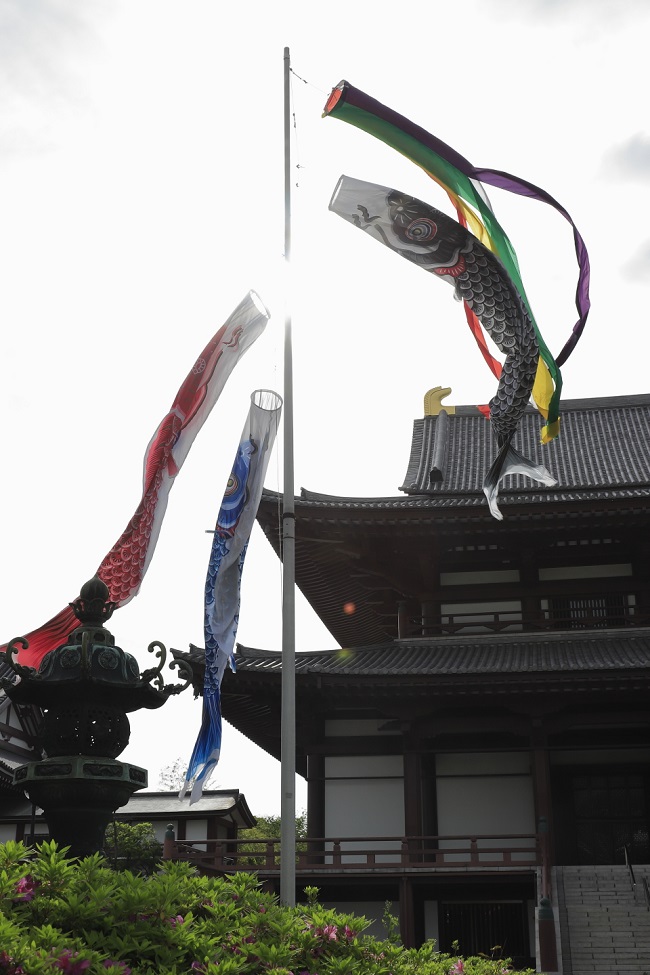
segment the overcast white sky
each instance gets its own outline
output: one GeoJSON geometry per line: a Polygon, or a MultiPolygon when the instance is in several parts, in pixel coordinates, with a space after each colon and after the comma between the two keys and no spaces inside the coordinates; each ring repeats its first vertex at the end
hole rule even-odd
{"type": "MultiPolygon", "coordinates": [[[[371,137],[321,113],[328,91],[343,78],[434,133],[478,165],[505,169],[545,188],[570,211],[586,242],[592,262],[592,313],[581,343],[563,370],[565,398],[646,392],[650,282],[650,131],[647,110],[647,50],[650,4],[644,0],[467,0],[462,5],[428,0],[391,5],[357,0],[339,8],[299,3],[222,4],[206,0],[0,0],[0,317],[3,339],[2,625],[2,642],[43,623],[75,596],[125,527],[140,498],[142,457],[150,438],[199,352],[249,288],[257,290],[274,315],[265,332],[235,371],[174,484],[155,556],[138,597],[114,615],[110,627],[120,645],[149,667],[145,646],[154,638],[179,649],[202,641],[202,593],[214,522],[253,388],[282,388],[283,304],[283,48],[291,48],[295,117],[292,264],[295,389],[296,487],[357,497],[396,495],[406,470],[412,426],[430,386],[451,385],[453,404],[487,403],[495,387],[450,290],[358,233],[326,209],[341,173],[406,190],[449,212],[445,195],[418,168],[371,137]]],[[[491,191],[493,206],[517,249],[527,290],[547,344],[557,354],[575,321],[576,268],[569,225],[544,205],[491,191]]],[[[147,766],[155,788],[160,768],[191,751],[200,721],[200,705],[187,694],[156,712],[134,716],[126,760],[147,766]]],[[[281,649],[280,566],[257,526],[246,562],[239,639],[245,645],[281,649]]],[[[280,811],[279,765],[226,726],[221,764],[212,784],[242,790],[257,815],[280,811]]],[[[331,636],[299,597],[297,633],[299,649],[331,649],[331,636]]],[[[282,435],[265,483],[281,490],[282,435]]],[[[304,806],[304,783],[298,784],[298,807],[304,806]]]]}

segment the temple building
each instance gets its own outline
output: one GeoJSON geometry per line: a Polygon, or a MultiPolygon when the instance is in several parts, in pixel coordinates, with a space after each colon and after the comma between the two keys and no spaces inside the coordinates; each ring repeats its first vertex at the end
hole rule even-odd
{"type": "MultiPolygon", "coordinates": [[[[444,389],[425,397],[425,415],[414,422],[410,460],[398,497],[335,497],[304,490],[296,500],[296,580],[340,648],[296,654],[296,770],[308,780],[308,842],[297,868],[298,898],[307,883],[320,888],[320,900],[379,919],[389,900],[407,946],[433,937],[444,951],[456,940],[465,955],[502,945],[503,954],[546,971],[576,972],[593,947],[584,931],[585,894],[616,890],[616,901],[648,917],[650,790],[650,395],[568,401],[563,404],[561,436],[548,446],[539,445],[540,417],[530,408],[523,418],[515,441],[521,453],[548,468],[558,483],[549,489],[518,475],[504,480],[500,493],[501,523],[490,516],[481,485],[496,450],[490,425],[475,407],[443,406],[444,389]]],[[[221,690],[226,720],[279,760],[282,654],[239,645],[236,674],[226,673],[221,690]]],[[[278,556],[281,548],[280,497],[265,491],[257,518],[278,556]]],[[[616,925],[611,898],[600,903],[599,932],[616,925]]],[[[277,870],[259,872],[274,884],[277,870]]]]}

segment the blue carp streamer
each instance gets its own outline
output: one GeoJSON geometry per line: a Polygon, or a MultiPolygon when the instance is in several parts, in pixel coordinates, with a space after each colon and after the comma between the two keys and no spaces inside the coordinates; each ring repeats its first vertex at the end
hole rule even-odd
{"type": "Polygon", "coordinates": [[[251,397],[251,406],[217,518],[205,584],[204,615],[205,663],[202,722],[180,795],[181,799],[192,783],[190,803],[197,801],[220,756],[222,737],[221,699],[221,683],[228,663],[235,670],[234,646],[239,622],[241,578],[250,536],[257,512],[270,456],[280,419],[282,400],[278,394],[268,390],[256,390],[251,397]]]}

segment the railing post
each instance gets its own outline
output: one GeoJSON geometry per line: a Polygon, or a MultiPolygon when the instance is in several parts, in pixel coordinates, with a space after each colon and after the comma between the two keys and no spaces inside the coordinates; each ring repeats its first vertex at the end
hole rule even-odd
{"type": "Polygon", "coordinates": [[[332,859],[333,865],[337,866],[341,866],[341,844],[340,840],[333,840],[333,855],[332,859]]]}
{"type": "Polygon", "coordinates": [[[324,839],[319,839],[309,838],[307,841],[307,858],[305,862],[311,864],[321,864],[325,863],[325,843],[324,839]]]}
{"type": "Polygon", "coordinates": [[[176,855],[176,846],[174,826],[171,822],[167,827],[165,834],[163,845],[163,859],[173,859],[176,855]]]}
{"type": "Polygon", "coordinates": [[[398,614],[397,618],[398,634],[398,639],[406,639],[409,635],[409,616],[407,602],[401,599],[398,603],[398,614]]]}
{"type": "Polygon", "coordinates": [[[479,861],[478,854],[478,845],[476,837],[470,837],[470,861],[472,865],[477,865],[479,861]]]}
{"type": "Polygon", "coordinates": [[[266,868],[273,868],[275,865],[275,845],[273,840],[268,840],[266,844],[266,868]]]}

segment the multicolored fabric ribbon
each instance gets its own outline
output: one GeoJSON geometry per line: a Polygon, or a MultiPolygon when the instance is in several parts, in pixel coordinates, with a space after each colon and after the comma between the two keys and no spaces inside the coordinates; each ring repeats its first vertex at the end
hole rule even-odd
{"type": "MultiPolygon", "coordinates": [[[[178,391],[170,410],[161,422],[148,446],[144,459],[143,488],[142,498],[126,529],[101,563],[96,574],[109,587],[109,598],[119,607],[129,602],[138,592],[154,552],[172,485],[187,456],[196,436],[216,402],[237,362],[264,330],[270,315],[256,294],[250,291],[206,346],[178,391]]],[[[37,667],[47,652],[63,644],[78,623],[71,607],[66,607],[48,622],[25,635],[29,646],[18,654],[18,660],[21,665],[37,667]]]]}
{"type": "MultiPolygon", "coordinates": [[[[460,154],[439,139],[351,85],[343,80],[332,90],[322,115],[342,119],[373,135],[400,152],[419,166],[446,191],[457,212],[459,221],[499,258],[519,292],[535,328],[540,354],[538,372],[532,395],[540,411],[547,421],[542,431],[542,441],[547,442],[557,436],[559,429],[559,406],[562,384],[560,368],[575,346],[584,328],[590,307],[589,290],[590,271],[588,255],[584,242],[568,212],[544,190],[524,180],[501,171],[475,167],[460,154]],[[551,204],[572,226],[579,271],[576,302],[579,317],[568,340],[555,361],[538,329],[524,289],[514,248],[494,214],[483,183],[551,204]]],[[[481,336],[480,324],[466,307],[468,322],[493,373],[499,377],[499,364],[491,356],[481,336]]]]}
{"type": "Polygon", "coordinates": [[[181,799],[193,781],[190,804],[198,800],[209,777],[219,759],[222,737],[220,689],[227,663],[235,670],[234,646],[239,622],[241,579],[248,543],[259,505],[265,476],[280,420],[282,400],[278,394],[269,390],[256,390],[251,397],[251,405],[217,519],[205,586],[204,632],[205,644],[205,669],[202,722],[180,794],[181,799]]]}

